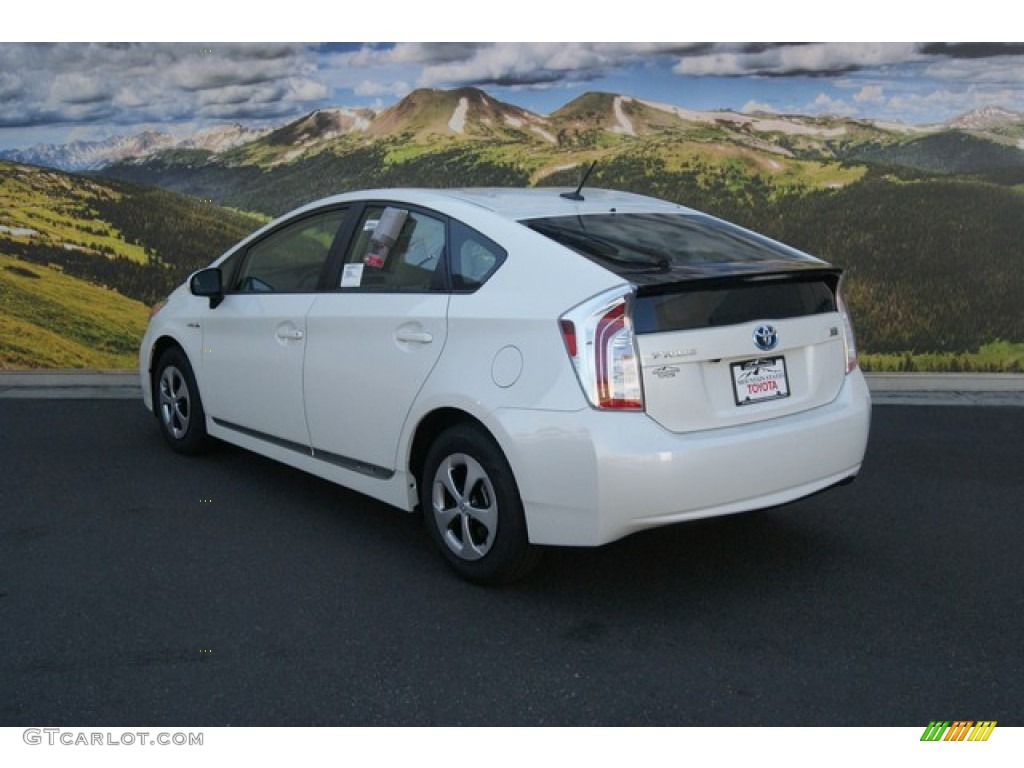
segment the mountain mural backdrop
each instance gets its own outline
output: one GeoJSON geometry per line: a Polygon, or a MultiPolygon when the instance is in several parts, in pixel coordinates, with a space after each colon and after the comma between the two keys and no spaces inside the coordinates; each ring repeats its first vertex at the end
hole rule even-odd
{"type": "Polygon", "coordinates": [[[226,124],[183,138],[151,132],[114,139],[0,152],[0,366],[129,366],[148,304],[263,221],[310,200],[352,189],[389,186],[576,185],[583,168],[597,161],[588,184],[655,195],[739,222],[846,268],[846,292],[868,368],[1019,371],[1024,365],[1024,311],[1024,114],[991,107],[927,127],[849,118],[694,110],[617,93],[587,92],[548,114],[533,113],[474,88],[415,91],[387,108],[324,108],[272,129],[226,124]],[[60,279],[98,292],[82,305],[97,308],[116,305],[134,322],[112,322],[86,311],[69,327],[55,303],[43,312],[44,297],[71,290],[60,279]],[[64,352],[44,355],[22,342],[29,327],[42,348],[64,352]],[[115,340],[88,326],[94,324],[123,331],[115,340]]]}

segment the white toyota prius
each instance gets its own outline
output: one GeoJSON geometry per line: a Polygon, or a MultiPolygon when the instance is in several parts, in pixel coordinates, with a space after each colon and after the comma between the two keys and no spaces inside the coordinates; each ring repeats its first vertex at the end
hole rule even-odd
{"type": "Polygon", "coordinates": [[[246,448],[422,516],[445,558],[463,577],[482,583],[508,582],[528,572],[544,545],[591,546],[608,543],[641,529],[780,505],[852,480],[861,468],[869,430],[871,405],[840,291],[841,269],[747,230],[673,203],[615,191],[542,189],[386,189],[340,195],[312,203],[261,228],[176,289],[153,315],[139,352],[142,392],[170,446],[183,453],[199,452],[212,437],[246,448]]]}

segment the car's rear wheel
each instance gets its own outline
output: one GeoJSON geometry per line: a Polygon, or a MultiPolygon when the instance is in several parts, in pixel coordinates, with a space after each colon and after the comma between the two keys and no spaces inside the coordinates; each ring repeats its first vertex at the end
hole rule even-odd
{"type": "Polygon", "coordinates": [[[500,449],[492,439],[480,429],[470,425],[458,425],[441,434],[428,452],[420,485],[421,501],[426,526],[446,559],[461,576],[476,583],[491,584],[508,583],[524,576],[535,566],[539,558],[539,550],[529,543],[522,504],[512,471],[500,449]]]}
{"type": "Polygon", "coordinates": [[[174,450],[184,454],[192,454],[200,452],[207,447],[209,440],[206,430],[204,412],[200,396],[191,367],[185,354],[178,347],[170,347],[160,356],[154,374],[154,409],[163,435],[174,450]]]}

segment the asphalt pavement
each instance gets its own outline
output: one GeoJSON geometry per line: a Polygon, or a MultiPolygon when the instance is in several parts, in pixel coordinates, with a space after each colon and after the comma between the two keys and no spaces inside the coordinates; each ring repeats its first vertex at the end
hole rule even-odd
{"type": "Polygon", "coordinates": [[[479,588],[457,580],[434,550],[417,518],[227,445],[201,458],[182,458],[164,446],[153,418],[131,399],[0,399],[0,726],[446,725],[925,726],[930,720],[991,719],[1003,726],[1024,725],[1024,606],[1021,445],[1024,409],[1017,407],[876,406],[867,460],[857,483],[783,508],[645,532],[600,549],[550,549],[540,569],[525,581],[504,589],[479,588]]]}

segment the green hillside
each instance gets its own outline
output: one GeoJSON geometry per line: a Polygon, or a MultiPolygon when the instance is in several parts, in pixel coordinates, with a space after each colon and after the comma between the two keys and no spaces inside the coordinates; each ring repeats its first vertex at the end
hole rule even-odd
{"type": "Polygon", "coordinates": [[[172,192],[114,181],[93,179],[26,165],[0,162],[0,368],[64,367],[132,367],[148,315],[148,306],[171,291],[188,273],[205,264],[257,226],[261,222],[172,192]]]}
{"type": "Polygon", "coordinates": [[[846,295],[854,315],[862,348],[870,352],[969,352],[996,340],[1024,341],[1024,313],[1020,309],[1024,286],[1024,194],[1020,190],[979,182],[941,178],[900,179],[875,173],[860,183],[832,192],[782,198],[774,204],[741,217],[756,228],[846,268],[846,295]]]}
{"type": "Polygon", "coordinates": [[[0,242],[18,237],[12,231],[26,231],[20,237],[72,251],[99,257],[116,255],[137,263],[145,263],[147,257],[142,247],[136,243],[129,243],[111,222],[98,218],[94,205],[103,202],[118,203],[124,196],[110,185],[84,180],[72,180],[68,175],[58,171],[0,162],[0,228],[0,242]]]}
{"type": "Polygon", "coordinates": [[[136,365],[138,348],[146,325],[148,311],[145,305],[110,290],[64,274],[58,268],[30,264],[0,253],[0,368],[131,368],[136,365]]]}
{"type": "Polygon", "coordinates": [[[1014,178],[1017,183],[1024,182],[1024,151],[1012,143],[1003,143],[977,137],[962,131],[951,131],[902,142],[883,145],[868,143],[850,148],[845,154],[852,160],[882,165],[907,167],[940,174],[964,174],[1002,178],[1014,178]]]}
{"type": "Polygon", "coordinates": [[[719,142],[695,139],[690,133],[668,128],[640,138],[605,131],[565,129],[558,132],[557,142],[527,140],[434,137],[427,143],[418,143],[407,133],[370,142],[343,138],[287,162],[268,167],[246,164],[211,161],[199,166],[181,165],[164,156],[141,162],[121,164],[103,170],[103,176],[162,187],[238,209],[278,215],[313,200],[350,190],[396,186],[434,187],[560,185],[576,185],[582,168],[597,160],[599,169],[635,163],[698,179],[718,176],[723,170],[732,175],[734,187],[761,183],[780,191],[832,189],[853,183],[865,175],[868,166],[830,159],[820,160],[775,153],[749,146],[746,142],[719,142]]]}

